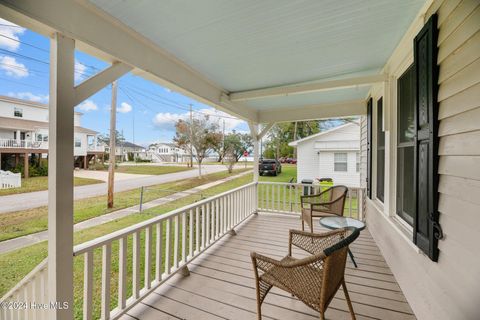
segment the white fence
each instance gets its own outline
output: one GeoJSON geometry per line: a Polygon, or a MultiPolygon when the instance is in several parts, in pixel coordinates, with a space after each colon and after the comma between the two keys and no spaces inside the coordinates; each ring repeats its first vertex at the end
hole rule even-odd
{"type": "MultiPolygon", "coordinates": [[[[325,190],[328,186],[322,187],[317,185],[296,183],[258,182],[258,210],[266,212],[295,213],[301,213],[301,196],[305,194],[313,194],[325,190]]],[[[364,188],[349,187],[345,204],[344,216],[362,220],[364,219],[364,207],[363,203],[364,197],[364,188]]]]}
{"type": "Polygon", "coordinates": [[[48,149],[48,142],[35,141],[27,140],[5,139],[0,139],[0,148],[20,148],[25,149],[23,148],[32,149],[48,149]]]}
{"type": "Polygon", "coordinates": [[[0,189],[14,188],[21,187],[21,174],[19,173],[13,173],[9,171],[6,171],[0,170],[0,189]]]}

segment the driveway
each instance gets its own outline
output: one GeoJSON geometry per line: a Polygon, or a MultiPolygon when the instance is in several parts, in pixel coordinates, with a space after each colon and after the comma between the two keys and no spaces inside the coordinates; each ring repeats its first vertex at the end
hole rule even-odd
{"type": "MultiPolygon", "coordinates": [[[[118,192],[130,190],[138,188],[142,186],[148,186],[196,177],[199,169],[195,168],[191,170],[161,175],[148,176],[140,175],[135,178],[116,181],[114,191],[118,192]]],[[[0,213],[5,213],[9,212],[29,209],[48,205],[48,191],[42,191],[27,193],[4,196],[0,197],[0,213]]],[[[74,187],[74,199],[76,200],[107,194],[107,183],[100,183],[97,184],[74,187]]],[[[206,165],[202,167],[202,174],[206,174],[218,172],[227,170],[225,165],[206,165]]]]}

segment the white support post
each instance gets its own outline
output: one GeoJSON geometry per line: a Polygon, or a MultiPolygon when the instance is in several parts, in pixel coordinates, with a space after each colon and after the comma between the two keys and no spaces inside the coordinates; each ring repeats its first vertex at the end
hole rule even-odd
{"type": "Polygon", "coordinates": [[[75,44],[74,40],[55,32],[51,41],[50,60],[49,146],[48,207],[48,290],[50,304],[57,302],[57,308],[51,308],[49,318],[53,320],[60,319],[73,319],[73,192],[74,112],[74,102],[75,98],[74,83],[74,54],[75,44]]]}
{"type": "Polygon", "coordinates": [[[254,161],[253,166],[254,178],[254,182],[257,183],[259,178],[259,170],[258,166],[259,164],[259,142],[258,129],[258,125],[254,123],[249,122],[249,126],[251,134],[253,139],[254,151],[254,161]]]}

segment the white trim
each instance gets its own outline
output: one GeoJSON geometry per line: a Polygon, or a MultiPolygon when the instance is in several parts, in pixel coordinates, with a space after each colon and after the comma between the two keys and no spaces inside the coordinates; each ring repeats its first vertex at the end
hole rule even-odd
{"type": "Polygon", "coordinates": [[[73,184],[73,160],[72,153],[74,149],[74,102],[75,98],[74,83],[74,60],[75,40],[57,33],[51,39],[50,60],[49,138],[49,154],[48,163],[49,167],[48,184],[48,293],[49,301],[68,304],[69,308],[53,309],[49,310],[49,319],[73,319],[73,184]]]}
{"type": "Polygon", "coordinates": [[[269,109],[258,112],[258,123],[271,122],[283,122],[312,120],[330,118],[350,116],[361,115],[366,115],[366,100],[351,100],[349,101],[344,101],[340,102],[305,106],[269,109]]]}
{"type": "MultiPolygon", "coordinates": [[[[331,133],[343,128],[347,127],[347,126],[355,124],[355,123],[351,122],[344,124],[333,128],[326,131],[320,132],[304,138],[290,142],[288,145],[291,146],[297,146],[298,144],[303,142],[306,141],[331,133]]],[[[359,123],[356,123],[357,126],[359,123]]],[[[328,150],[332,150],[334,149],[330,149],[328,150]]]]}
{"type": "Polygon", "coordinates": [[[133,68],[121,62],[114,62],[111,66],[95,75],[89,78],[81,83],[75,87],[75,105],[77,105],[100,90],[106,86],[119,78],[130,71],[133,68]]]}
{"type": "Polygon", "coordinates": [[[327,81],[317,82],[299,83],[285,86],[281,86],[237,92],[230,93],[229,97],[231,101],[241,101],[265,98],[267,97],[286,96],[296,94],[300,94],[348,88],[359,86],[369,85],[375,83],[385,81],[386,77],[383,73],[378,75],[374,75],[327,81]]]}

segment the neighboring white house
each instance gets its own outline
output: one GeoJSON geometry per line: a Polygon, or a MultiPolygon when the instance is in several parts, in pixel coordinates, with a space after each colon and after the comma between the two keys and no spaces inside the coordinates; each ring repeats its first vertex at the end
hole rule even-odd
{"type": "MultiPolygon", "coordinates": [[[[45,158],[48,153],[48,122],[49,118],[48,113],[48,105],[36,102],[28,101],[4,96],[0,96],[0,169],[3,166],[15,166],[19,161],[20,155],[27,161],[31,154],[41,155],[45,158]]],[[[74,117],[74,155],[76,158],[83,157],[80,162],[87,163],[93,155],[103,153],[103,147],[98,144],[97,139],[98,132],[81,126],[81,119],[82,113],[75,112],[74,117]]]]}
{"type": "MultiPolygon", "coordinates": [[[[117,160],[122,161],[127,161],[137,159],[143,159],[141,160],[147,159],[147,155],[145,147],[127,141],[123,141],[117,144],[116,143],[115,153],[117,160]],[[133,159],[129,159],[129,155],[133,156],[133,159]]],[[[110,147],[104,143],[105,152],[109,154],[110,152],[110,147]]]]}
{"type": "Polygon", "coordinates": [[[177,147],[174,143],[164,143],[158,142],[160,143],[155,143],[150,145],[147,151],[147,158],[151,159],[153,163],[154,162],[185,162],[189,160],[189,155],[186,151],[182,149],[177,147]]]}
{"type": "Polygon", "coordinates": [[[336,127],[327,131],[321,132],[299,140],[291,142],[289,145],[297,148],[297,181],[300,182],[305,179],[326,178],[331,178],[335,184],[340,184],[352,187],[360,187],[360,170],[359,166],[360,144],[360,128],[358,123],[352,122],[336,127]]]}

